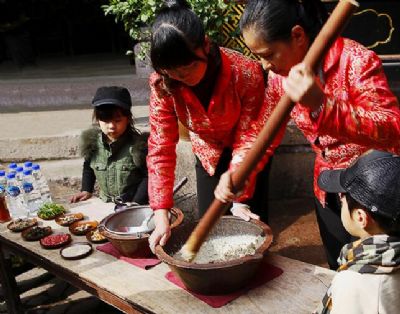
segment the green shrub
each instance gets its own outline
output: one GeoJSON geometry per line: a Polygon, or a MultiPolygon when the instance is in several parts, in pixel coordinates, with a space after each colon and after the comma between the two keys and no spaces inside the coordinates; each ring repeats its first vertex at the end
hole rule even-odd
{"type": "MultiPolygon", "coordinates": [[[[132,39],[139,42],[148,40],[151,31],[145,26],[150,26],[154,21],[157,14],[164,4],[163,0],[109,0],[109,4],[101,5],[106,15],[113,15],[116,22],[122,22],[126,31],[132,39]]],[[[223,0],[187,0],[193,10],[200,18],[203,21],[207,35],[214,41],[221,44],[223,40],[223,35],[221,29],[223,24],[229,21],[230,15],[225,12],[234,12],[228,9],[236,3],[233,1],[226,2],[223,0]]],[[[232,37],[238,33],[232,32],[232,37]]]]}

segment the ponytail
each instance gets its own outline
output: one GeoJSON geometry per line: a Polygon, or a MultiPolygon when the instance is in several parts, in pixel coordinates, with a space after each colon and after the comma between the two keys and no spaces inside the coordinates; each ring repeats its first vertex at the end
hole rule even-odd
{"type": "Polygon", "coordinates": [[[194,61],[199,59],[195,52],[199,47],[203,47],[205,40],[205,33],[203,24],[197,15],[191,9],[188,3],[184,0],[166,0],[164,6],[158,15],[152,27],[151,45],[150,52],[150,57],[153,67],[158,73],[162,73],[162,69],[169,69],[189,64],[194,61]]]}
{"type": "Polygon", "coordinates": [[[323,4],[320,0],[249,0],[240,21],[240,27],[242,32],[246,29],[251,29],[262,35],[264,40],[268,42],[279,40],[284,40],[290,38],[292,28],[296,25],[301,25],[312,41],[313,41],[325,22],[328,16],[327,12],[323,4]]]}

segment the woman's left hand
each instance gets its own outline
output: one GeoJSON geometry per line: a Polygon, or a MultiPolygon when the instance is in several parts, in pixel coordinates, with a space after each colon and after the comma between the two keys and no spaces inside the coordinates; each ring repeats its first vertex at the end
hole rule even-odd
{"type": "Polygon", "coordinates": [[[288,77],[283,80],[283,87],[286,93],[291,99],[293,102],[297,102],[304,106],[309,107],[313,111],[317,110],[320,107],[324,100],[324,93],[320,84],[316,78],[312,70],[303,63],[301,63],[294,66],[290,71],[288,77]]]}
{"type": "Polygon", "coordinates": [[[253,219],[259,220],[261,218],[260,217],[252,212],[251,211],[248,205],[240,203],[234,203],[231,209],[231,211],[233,215],[241,218],[246,221],[250,221],[248,220],[253,219]]]}

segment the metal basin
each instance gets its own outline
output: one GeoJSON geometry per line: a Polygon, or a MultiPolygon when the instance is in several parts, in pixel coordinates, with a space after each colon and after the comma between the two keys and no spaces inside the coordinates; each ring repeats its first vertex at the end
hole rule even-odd
{"type": "Polygon", "coordinates": [[[209,295],[227,294],[237,290],[244,286],[250,281],[257,271],[265,254],[272,243],[273,236],[270,227],[264,223],[254,220],[247,222],[239,218],[231,216],[223,216],[211,233],[209,237],[222,236],[247,235],[264,236],[265,239],[261,246],[257,249],[254,255],[246,256],[229,261],[205,264],[196,264],[176,259],[172,256],[180,250],[190,235],[197,223],[192,222],[178,227],[172,231],[171,237],[164,247],[156,246],[156,253],[158,258],[167,264],[175,275],[177,275],[188,289],[194,292],[209,295]]]}
{"type": "MultiPolygon", "coordinates": [[[[133,206],[111,214],[103,219],[98,227],[101,234],[107,238],[122,255],[130,257],[148,257],[151,253],[148,242],[148,238],[151,232],[154,228],[151,218],[147,224],[148,228],[143,228],[143,222],[147,218],[152,217],[153,211],[149,206],[133,206]]],[[[184,217],[182,211],[176,207],[170,210],[170,216],[171,228],[174,228],[182,223],[184,217]]]]}

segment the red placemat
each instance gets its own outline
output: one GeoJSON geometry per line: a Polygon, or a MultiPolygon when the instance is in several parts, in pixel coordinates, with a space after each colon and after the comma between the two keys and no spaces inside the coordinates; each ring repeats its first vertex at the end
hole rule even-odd
{"type": "Polygon", "coordinates": [[[97,246],[96,249],[103,252],[111,255],[119,259],[146,270],[152,267],[162,262],[155,257],[143,258],[132,258],[121,255],[117,249],[111,244],[113,243],[105,243],[107,244],[97,246]]]}
{"type": "Polygon", "coordinates": [[[234,300],[240,296],[246,293],[251,289],[255,288],[281,275],[283,272],[283,270],[277,267],[270,264],[263,262],[260,268],[253,278],[246,286],[239,290],[235,292],[229,294],[219,295],[205,295],[196,293],[191,291],[187,289],[179,278],[172,272],[168,272],[165,276],[168,280],[191,294],[195,297],[206,303],[212,307],[217,308],[221,307],[234,300]]]}

